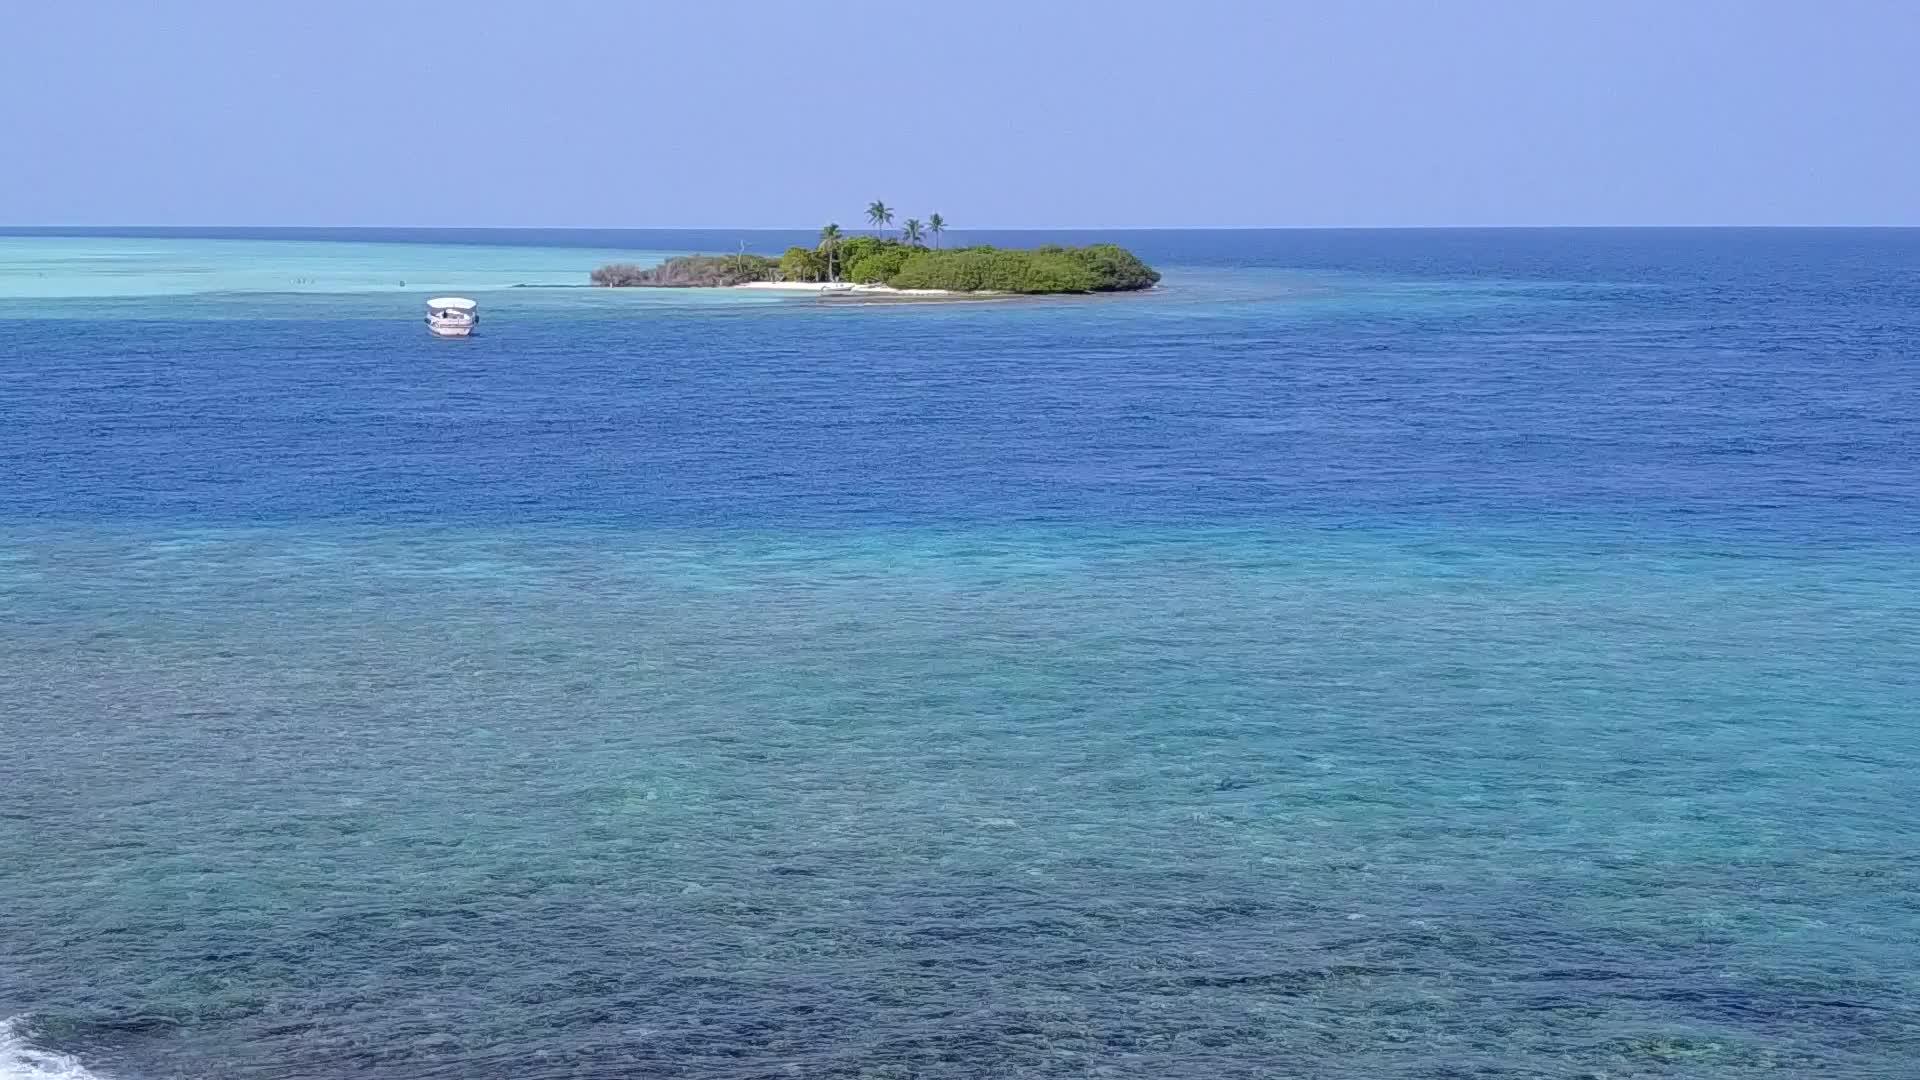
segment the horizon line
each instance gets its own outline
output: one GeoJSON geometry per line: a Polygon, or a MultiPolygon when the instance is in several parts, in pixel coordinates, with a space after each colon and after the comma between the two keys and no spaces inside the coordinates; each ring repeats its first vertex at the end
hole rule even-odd
{"type": "MultiPolygon", "coordinates": [[[[1920,223],[1708,223],[1323,225],[984,225],[947,228],[947,232],[1237,232],[1452,231],[1673,230],[1799,230],[1920,229],[1920,223]]],[[[202,230],[404,230],[443,231],[714,232],[725,231],[782,233],[817,232],[820,226],[722,225],[466,225],[193,223],[189,224],[127,223],[88,224],[65,222],[48,224],[0,223],[0,232],[133,229],[202,230]]],[[[873,230],[852,225],[854,234],[873,230]]]]}

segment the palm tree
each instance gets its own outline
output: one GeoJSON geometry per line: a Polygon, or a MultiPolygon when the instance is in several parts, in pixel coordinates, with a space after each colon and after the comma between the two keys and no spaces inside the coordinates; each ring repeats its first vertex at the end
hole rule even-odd
{"type": "Polygon", "coordinates": [[[821,247],[825,249],[829,260],[829,282],[837,281],[835,257],[841,234],[840,227],[834,223],[830,223],[823,227],[820,233],[821,247]]]}
{"type": "Polygon", "coordinates": [[[883,201],[876,200],[867,207],[867,219],[884,235],[884,226],[891,224],[894,217],[893,209],[886,206],[883,201]]]}
{"type": "Polygon", "coordinates": [[[945,230],[946,224],[942,216],[938,213],[932,213],[927,222],[928,231],[933,235],[935,246],[939,248],[941,235],[945,230]]]}
{"type": "Polygon", "coordinates": [[[923,238],[922,225],[918,219],[909,218],[903,225],[903,240],[908,246],[919,247],[923,238]]]}

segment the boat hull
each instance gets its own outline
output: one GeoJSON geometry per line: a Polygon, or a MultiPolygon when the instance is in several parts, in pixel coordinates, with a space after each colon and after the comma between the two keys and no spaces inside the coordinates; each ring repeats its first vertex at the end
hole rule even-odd
{"type": "Polygon", "coordinates": [[[474,328],[474,322],[443,322],[428,318],[427,325],[430,333],[436,336],[445,337],[461,337],[470,336],[474,328]]]}

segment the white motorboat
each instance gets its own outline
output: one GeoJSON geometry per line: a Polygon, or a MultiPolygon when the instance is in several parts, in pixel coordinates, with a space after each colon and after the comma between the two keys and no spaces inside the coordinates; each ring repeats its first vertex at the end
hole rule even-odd
{"type": "Polygon", "coordinates": [[[437,336],[454,337],[470,335],[477,324],[477,303],[471,299],[456,297],[440,297],[428,301],[427,325],[431,333],[437,336]]]}

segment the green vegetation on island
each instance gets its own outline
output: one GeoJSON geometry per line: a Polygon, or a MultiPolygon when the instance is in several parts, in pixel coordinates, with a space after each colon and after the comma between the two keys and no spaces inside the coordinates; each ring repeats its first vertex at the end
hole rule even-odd
{"type": "Polygon", "coordinates": [[[790,247],[778,262],[779,279],[796,282],[847,281],[857,284],[882,284],[901,289],[934,289],[961,292],[986,291],[1025,294],[1088,293],[1147,289],[1159,281],[1159,274],[1125,249],[1111,243],[1069,248],[1051,244],[1032,249],[1005,249],[983,246],[938,250],[888,238],[859,236],[826,239],[816,248],[790,247]]]}
{"type": "Polygon", "coordinates": [[[698,255],[676,256],[655,267],[643,267],[633,264],[612,264],[596,268],[589,277],[594,285],[616,287],[720,287],[774,279],[779,260],[757,255],[740,253],[726,256],[698,255]]]}
{"type": "Polygon", "coordinates": [[[950,249],[939,247],[948,225],[940,214],[905,220],[897,240],[884,231],[894,221],[894,209],[877,200],[865,212],[876,235],[846,236],[836,223],[825,226],[815,247],[791,246],[778,260],[753,254],[677,256],[652,269],[622,263],[601,267],[591,274],[595,285],[671,287],[727,286],[766,281],[805,283],[849,282],[860,285],[883,285],[898,289],[1025,294],[1074,294],[1143,290],[1158,283],[1161,275],[1124,248],[1110,243],[1075,247],[1045,245],[1030,249],[1005,249],[982,245],[950,249]]]}

